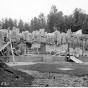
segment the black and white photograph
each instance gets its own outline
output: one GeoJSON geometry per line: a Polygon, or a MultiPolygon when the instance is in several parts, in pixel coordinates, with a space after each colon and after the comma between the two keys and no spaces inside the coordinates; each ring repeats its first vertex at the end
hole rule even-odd
{"type": "Polygon", "coordinates": [[[88,0],[0,0],[0,87],[88,87],[88,0]]]}

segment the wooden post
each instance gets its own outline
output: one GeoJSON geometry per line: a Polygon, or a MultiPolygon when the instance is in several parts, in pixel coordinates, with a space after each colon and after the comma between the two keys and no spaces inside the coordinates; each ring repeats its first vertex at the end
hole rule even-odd
{"type": "Polygon", "coordinates": [[[84,46],[83,39],[82,40],[82,55],[83,57],[83,53],[84,49],[83,51],[84,46]]]}
{"type": "Polygon", "coordinates": [[[68,50],[69,60],[70,58],[70,50],[69,49],[70,43],[68,43],[68,50]]]}
{"type": "Polygon", "coordinates": [[[11,35],[9,33],[9,27],[8,30],[8,35],[10,39],[11,51],[12,53],[13,63],[15,63],[15,60],[13,50],[12,46],[11,35]]]}
{"type": "Polygon", "coordinates": [[[11,39],[10,37],[10,41],[11,49],[13,59],[13,63],[15,63],[14,55],[12,46],[11,39]]]}
{"type": "Polygon", "coordinates": [[[28,51],[27,53],[27,48],[25,43],[25,49],[24,54],[27,55],[28,51]]]}
{"type": "Polygon", "coordinates": [[[85,47],[85,40],[84,38],[83,45],[83,56],[85,51],[84,45],[85,47]]]}
{"type": "Polygon", "coordinates": [[[38,47],[37,49],[37,53],[39,54],[38,47]]]}

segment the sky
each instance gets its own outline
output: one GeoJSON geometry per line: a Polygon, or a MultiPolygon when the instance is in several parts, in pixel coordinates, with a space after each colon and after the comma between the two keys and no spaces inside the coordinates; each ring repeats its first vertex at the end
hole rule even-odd
{"type": "Polygon", "coordinates": [[[48,13],[49,15],[50,10],[52,5],[56,5],[56,6],[58,10],[58,11],[62,11],[64,15],[69,15],[73,13],[71,12],[73,12],[75,8],[80,8],[84,10],[85,10],[86,13],[88,13],[88,7],[87,9],[88,5],[88,0],[0,0],[0,19],[4,18],[8,18],[17,19],[17,20],[21,19],[26,22],[30,22],[31,19],[36,16],[37,18],[38,16],[41,12],[45,14],[43,15],[47,16],[48,13]]]}

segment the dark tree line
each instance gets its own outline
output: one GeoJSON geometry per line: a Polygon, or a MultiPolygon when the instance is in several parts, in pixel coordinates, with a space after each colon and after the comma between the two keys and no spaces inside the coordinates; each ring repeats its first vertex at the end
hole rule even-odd
{"type": "Polygon", "coordinates": [[[11,30],[13,27],[18,27],[20,30],[20,32],[27,30],[30,32],[35,31],[33,30],[38,30],[44,28],[46,28],[44,29],[48,32],[54,32],[55,30],[55,28],[60,31],[62,32],[66,32],[69,28],[70,29],[74,32],[78,30],[82,29],[83,34],[84,33],[88,33],[88,14],[87,14],[80,8],[76,8],[71,15],[63,15],[63,12],[62,11],[58,11],[58,10],[54,4],[51,8],[51,9],[48,15],[47,16],[46,18],[43,13],[39,13],[41,14],[37,17],[31,18],[33,19],[29,22],[31,23],[24,22],[24,21],[20,19],[19,21],[16,19],[12,20],[14,19],[8,18],[2,19],[2,27],[3,29],[7,29],[9,26],[11,30]]]}

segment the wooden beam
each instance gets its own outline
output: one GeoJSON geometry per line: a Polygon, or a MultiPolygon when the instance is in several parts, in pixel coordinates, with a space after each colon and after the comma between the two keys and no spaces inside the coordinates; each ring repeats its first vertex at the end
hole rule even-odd
{"type": "Polygon", "coordinates": [[[15,62],[15,60],[13,50],[12,46],[11,35],[9,33],[9,27],[8,29],[8,33],[10,41],[11,49],[13,61],[14,64],[15,62]]]}

